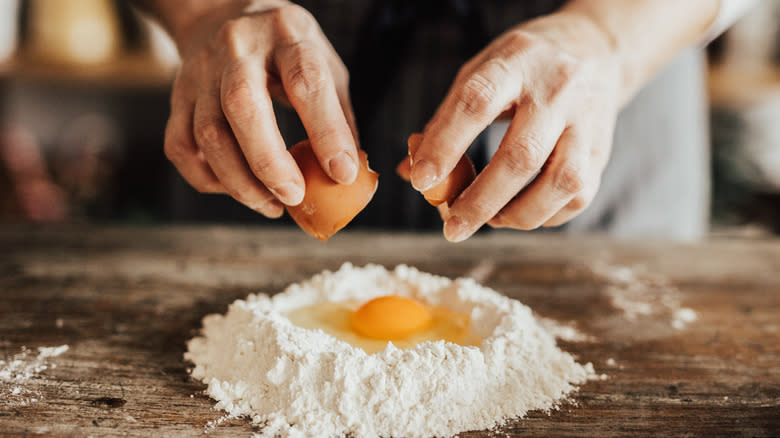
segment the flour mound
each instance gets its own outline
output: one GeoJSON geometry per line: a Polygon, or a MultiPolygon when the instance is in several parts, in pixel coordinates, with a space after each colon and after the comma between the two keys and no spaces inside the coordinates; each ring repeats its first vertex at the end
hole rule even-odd
{"type": "Polygon", "coordinates": [[[529,308],[469,279],[450,280],[401,265],[390,271],[376,264],[358,268],[346,263],[336,272],[325,271],[272,297],[261,293],[234,302],[225,315],[212,314],[204,317],[202,335],[189,341],[185,359],[195,363],[191,376],[208,384],[208,393],[230,416],[247,416],[262,427],[260,437],[325,436],[394,437],[452,436],[463,431],[493,428],[535,409],[546,411],[594,374],[591,364],[579,365],[571,355],[557,348],[553,336],[538,325],[529,308]],[[467,347],[441,341],[422,343],[403,351],[390,344],[383,350],[373,355],[322,332],[293,326],[284,315],[294,309],[325,301],[366,300],[388,294],[405,296],[471,316],[472,331],[484,339],[480,347],[467,347]]]}

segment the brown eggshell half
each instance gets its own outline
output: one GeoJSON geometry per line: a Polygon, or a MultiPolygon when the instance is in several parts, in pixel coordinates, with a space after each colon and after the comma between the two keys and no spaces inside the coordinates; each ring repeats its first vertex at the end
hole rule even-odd
{"type": "MultiPolygon", "coordinates": [[[[469,157],[464,154],[461,158],[452,172],[443,179],[441,183],[429,189],[422,192],[425,199],[432,205],[437,207],[444,203],[451,205],[454,200],[473,182],[476,176],[476,172],[473,164],[469,157]]],[[[415,133],[410,136],[408,140],[409,152],[411,156],[415,153],[422,139],[422,134],[415,133]]],[[[398,169],[400,173],[406,169],[398,169]]]]}
{"type": "Polygon", "coordinates": [[[359,160],[358,175],[353,183],[348,185],[339,184],[330,179],[321,167],[307,139],[293,146],[289,151],[297,163],[303,175],[306,184],[304,199],[299,205],[286,207],[289,214],[304,231],[322,241],[326,240],[345,226],[370,202],[378,186],[378,175],[368,167],[367,155],[362,150],[358,150],[359,160]]]}

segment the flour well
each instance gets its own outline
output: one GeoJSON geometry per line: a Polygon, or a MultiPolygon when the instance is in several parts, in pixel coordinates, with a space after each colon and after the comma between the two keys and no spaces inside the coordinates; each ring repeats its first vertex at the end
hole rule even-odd
{"type": "Polygon", "coordinates": [[[189,341],[185,358],[195,363],[191,376],[208,384],[208,392],[230,416],[246,416],[262,427],[260,436],[316,436],[397,437],[452,436],[458,432],[493,428],[533,410],[549,410],[574,390],[576,385],[596,376],[591,365],[579,365],[571,355],[557,348],[553,336],[538,324],[527,307],[469,279],[452,280],[428,274],[402,265],[391,271],[373,264],[360,269],[347,264],[335,273],[327,271],[271,297],[261,293],[233,303],[225,315],[209,315],[204,318],[202,335],[189,341]],[[479,347],[466,347],[441,341],[422,343],[402,351],[389,342],[385,350],[371,354],[318,330],[305,329],[294,325],[283,315],[295,309],[321,302],[340,302],[357,299],[365,300],[388,294],[407,296],[435,306],[444,306],[471,317],[471,329],[484,340],[479,347]]]}

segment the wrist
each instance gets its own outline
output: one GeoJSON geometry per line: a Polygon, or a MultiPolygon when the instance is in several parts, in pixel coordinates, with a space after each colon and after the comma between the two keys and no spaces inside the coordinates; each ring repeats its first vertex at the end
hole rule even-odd
{"type": "Polygon", "coordinates": [[[626,91],[625,80],[627,67],[620,49],[619,42],[614,33],[587,14],[576,10],[565,8],[552,14],[527,22],[520,26],[522,30],[532,32],[557,45],[560,49],[590,65],[595,65],[598,70],[611,77],[611,81],[621,86],[617,93],[621,95],[626,91]]]}
{"type": "Polygon", "coordinates": [[[652,76],[684,49],[700,42],[718,14],[722,0],[690,0],[683,2],[672,0],[640,0],[624,1],[602,0],[570,0],[559,12],[578,15],[592,24],[610,42],[613,49],[614,58],[620,67],[622,82],[622,102],[626,103],[652,76]]]}
{"type": "Polygon", "coordinates": [[[565,17],[573,24],[569,26],[577,33],[573,37],[573,42],[578,52],[596,59],[609,66],[611,70],[618,75],[618,82],[621,88],[619,94],[624,97],[633,94],[631,85],[633,76],[632,69],[633,64],[628,60],[619,35],[609,24],[608,17],[600,16],[587,7],[587,2],[573,0],[555,14],[565,17]]]}

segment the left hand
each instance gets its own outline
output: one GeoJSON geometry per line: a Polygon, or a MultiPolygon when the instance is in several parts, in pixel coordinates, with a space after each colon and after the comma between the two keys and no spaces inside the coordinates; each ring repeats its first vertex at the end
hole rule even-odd
{"type": "Polygon", "coordinates": [[[444,234],[447,239],[455,242],[465,240],[486,223],[492,226],[529,230],[542,226],[558,226],[572,219],[584,209],[594,198],[610,153],[614,127],[623,94],[621,69],[608,36],[585,17],[569,12],[559,12],[523,24],[503,34],[461,68],[449,93],[425,129],[420,147],[412,157],[411,179],[414,187],[421,191],[433,186],[451,171],[472,142],[491,123],[499,117],[511,117],[511,124],[494,157],[471,185],[455,200],[445,218],[444,234]]]}

